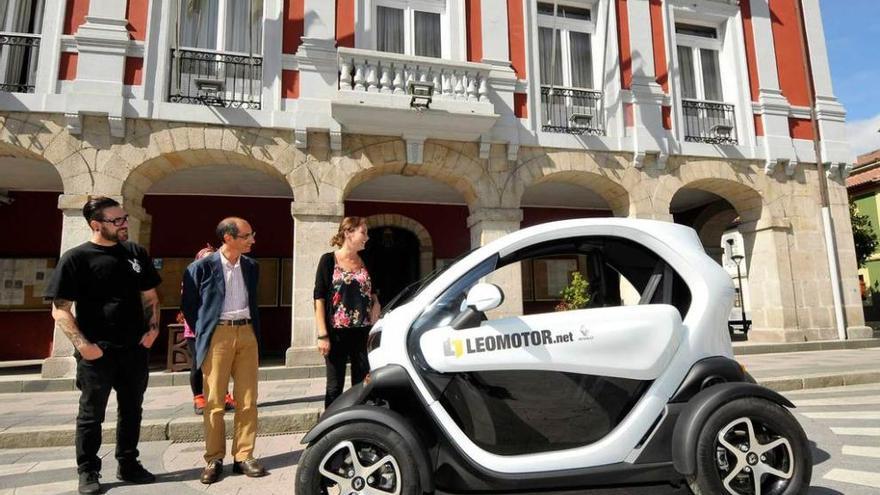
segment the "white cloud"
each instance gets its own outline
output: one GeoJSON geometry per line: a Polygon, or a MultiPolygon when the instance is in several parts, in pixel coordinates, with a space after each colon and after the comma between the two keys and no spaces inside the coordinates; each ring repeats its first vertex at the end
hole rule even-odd
{"type": "Polygon", "coordinates": [[[848,138],[852,151],[856,156],[880,149],[880,118],[880,114],[866,119],[847,122],[847,132],[848,138]]]}

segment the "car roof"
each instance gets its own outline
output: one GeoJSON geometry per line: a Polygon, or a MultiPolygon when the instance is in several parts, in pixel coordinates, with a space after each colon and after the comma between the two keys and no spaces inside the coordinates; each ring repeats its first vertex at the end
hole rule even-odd
{"type": "Polygon", "coordinates": [[[582,234],[597,235],[614,235],[628,237],[636,232],[656,239],[675,251],[682,252],[697,252],[705,254],[705,250],[696,232],[690,227],[665,221],[609,217],[607,218],[584,218],[550,222],[526,228],[487,244],[484,248],[488,250],[497,251],[503,256],[516,249],[520,242],[527,239],[533,242],[536,237],[558,238],[562,236],[573,236],[582,234]]]}

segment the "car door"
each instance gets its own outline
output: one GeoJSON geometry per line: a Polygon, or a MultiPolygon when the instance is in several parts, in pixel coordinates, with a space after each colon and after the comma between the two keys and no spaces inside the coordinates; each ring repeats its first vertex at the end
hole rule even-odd
{"type": "MultiPolygon", "coordinates": [[[[454,329],[450,318],[444,321],[445,325],[427,329],[419,334],[418,342],[424,374],[436,387],[439,403],[469,440],[488,453],[499,455],[535,454],[586,446],[602,440],[625,419],[668,365],[684,336],[680,309],[670,303],[673,275],[665,264],[655,256],[642,259],[635,285],[641,296],[638,305],[593,308],[489,319],[454,329]]],[[[615,248],[616,244],[594,243],[604,249],[615,248]]],[[[465,298],[453,295],[446,298],[454,303],[465,298]]],[[[467,291],[466,283],[457,290],[467,291]]]]}

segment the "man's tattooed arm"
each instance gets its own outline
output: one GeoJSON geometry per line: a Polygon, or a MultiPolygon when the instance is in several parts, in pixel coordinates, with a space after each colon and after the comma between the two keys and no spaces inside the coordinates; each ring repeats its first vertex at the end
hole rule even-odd
{"type": "Polygon", "coordinates": [[[79,329],[72,313],[72,308],[73,302],[63,299],[53,299],[53,306],[52,315],[56,323],[72,343],[76,349],[80,349],[84,346],[91,344],[82,334],[79,329]]]}
{"type": "Polygon", "coordinates": [[[158,332],[159,328],[159,319],[160,315],[159,306],[159,299],[156,289],[152,289],[147,291],[142,292],[142,301],[144,310],[145,328],[149,331],[154,331],[158,332]]]}

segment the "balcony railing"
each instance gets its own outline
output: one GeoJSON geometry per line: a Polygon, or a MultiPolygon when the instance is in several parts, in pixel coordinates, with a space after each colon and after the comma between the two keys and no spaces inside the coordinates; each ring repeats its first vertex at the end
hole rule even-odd
{"type": "Polygon", "coordinates": [[[234,108],[261,109],[263,60],[261,56],[194,49],[173,49],[172,54],[172,67],[169,94],[169,102],[185,103],[234,108]]]}
{"type": "Polygon", "coordinates": [[[0,33],[0,91],[24,93],[34,92],[40,45],[40,35],[0,33]]]}
{"type": "Polygon", "coordinates": [[[604,117],[602,92],[598,91],[542,86],[541,91],[541,101],[542,131],[547,132],[593,135],[600,136],[605,134],[605,121],[604,117]]]}
{"type": "Polygon", "coordinates": [[[735,105],[715,102],[692,100],[682,100],[685,136],[685,141],[701,143],[734,145],[738,143],[735,115],[735,105]]]}
{"type": "Polygon", "coordinates": [[[415,81],[433,83],[433,98],[437,100],[483,102],[488,102],[488,79],[490,67],[481,64],[465,63],[439,59],[365,50],[339,48],[339,90],[347,91],[404,95],[409,94],[409,81],[415,81]]]}

